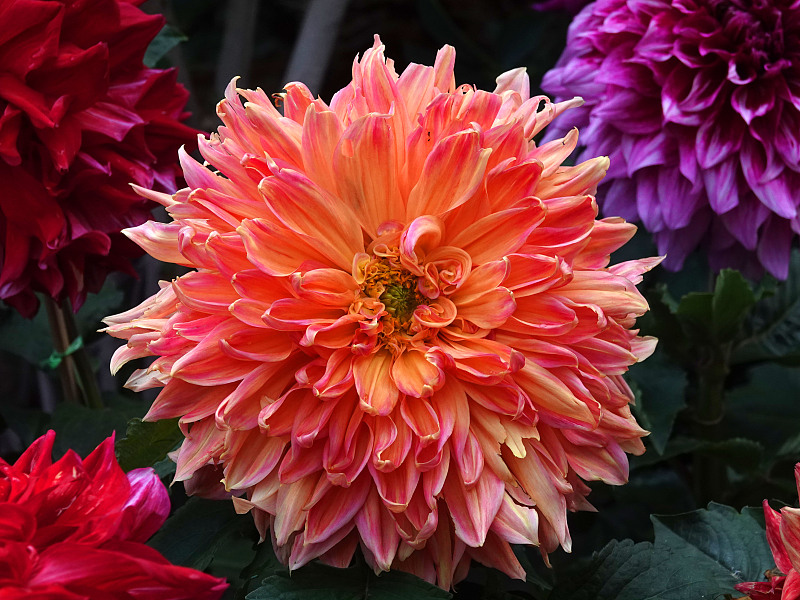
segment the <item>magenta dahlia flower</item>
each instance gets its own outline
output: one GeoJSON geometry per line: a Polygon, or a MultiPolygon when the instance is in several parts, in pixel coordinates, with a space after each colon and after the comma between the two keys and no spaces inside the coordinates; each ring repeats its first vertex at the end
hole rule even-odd
{"type": "Polygon", "coordinates": [[[217,111],[224,124],[199,149],[214,171],[182,154],[188,187],[172,196],[140,190],[165,206],[174,220],[166,224],[151,222],[125,232],[154,257],[197,269],[168,284],[137,308],[106,319],[109,334],[128,341],[113,357],[112,371],[133,358],[156,356],[150,367],[136,371],[126,385],[135,390],[163,387],[146,419],[179,418],[186,438],[177,456],[177,480],[187,480],[216,463],[239,511],[252,511],[263,537],[270,535],[280,557],[294,569],[317,557],[333,565],[347,565],[358,544],[375,570],[405,569],[447,589],[466,574],[471,558],[524,578],[509,543],[538,544],[544,553],[571,545],[565,512],[588,508],[586,479],[622,484],[629,474],[625,452],[642,453],[642,431],[630,414],[631,393],[621,374],[652,351],[655,340],[638,337],[634,320],[648,308],[635,286],[657,258],[609,266],[609,254],[632,237],[635,228],[618,218],[598,220],[593,191],[609,165],[603,156],[572,167],[560,164],[573,151],[578,133],[539,147],[530,140],[559,113],[574,105],[531,96],[524,68],[502,74],[493,93],[454,83],[454,49],[444,46],[432,67],[413,64],[398,75],[377,37],[374,46],[353,63],[353,81],[325,104],[300,83],[287,84],[280,113],[263,91],[229,88],[217,111]]]}
{"type": "Polygon", "coordinates": [[[71,450],[56,462],[51,461],[55,433],[50,431],[32,444],[13,465],[0,459],[0,598],[7,600],[92,600],[147,598],[166,600],[217,600],[227,587],[225,581],[189,568],[172,565],[156,551],[143,543],[163,524],[171,508],[166,489],[152,469],[137,469],[125,474],[119,466],[114,455],[113,438],[108,438],[83,460],[71,450]]]}
{"type": "Polygon", "coordinates": [[[0,144],[0,298],[26,316],[33,316],[39,304],[33,292],[42,292],[60,302],[68,298],[77,310],[88,292],[98,291],[109,271],[133,272],[129,261],[141,251],[120,233],[123,228],[140,224],[149,218],[152,205],[139,197],[128,187],[131,182],[172,192],[175,188],[176,153],[181,144],[193,141],[195,131],[181,123],[188,92],[176,82],[175,70],[148,69],[142,63],[145,50],[164,23],[163,17],[145,14],[136,7],[142,0],[7,0],[0,3],[0,144]]]}
{"type": "Polygon", "coordinates": [[[712,268],[735,267],[757,274],[763,268],[781,279],[787,276],[790,246],[799,233],[800,179],[800,5],[794,0],[756,1],[732,0],[596,0],[578,15],[570,27],[567,46],[556,67],[545,75],[541,86],[556,97],[584,96],[586,104],[575,111],[585,155],[608,154],[612,160],[608,176],[599,196],[604,213],[641,221],[652,233],[669,269],[679,269],[687,255],[701,245],[708,254],[712,268]]]}

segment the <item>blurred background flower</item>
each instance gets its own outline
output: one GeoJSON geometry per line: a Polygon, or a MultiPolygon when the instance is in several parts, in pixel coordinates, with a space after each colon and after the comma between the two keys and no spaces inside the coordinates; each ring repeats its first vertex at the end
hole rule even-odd
{"type": "Polygon", "coordinates": [[[145,51],[164,23],[161,16],[147,15],[136,7],[141,1],[115,0],[70,1],[64,0],[11,0],[0,5],[0,19],[5,24],[0,40],[0,180],[4,189],[0,202],[0,298],[26,316],[34,316],[39,304],[34,292],[41,292],[60,303],[68,299],[76,310],[89,292],[97,292],[110,271],[134,272],[129,260],[140,253],[119,231],[142,222],[150,216],[151,205],[131,192],[130,182],[169,191],[175,190],[176,154],[179,145],[193,141],[195,131],[181,123],[188,94],[176,81],[176,71],[149,68],[142,63],[145,51]]]}
{"type": "Polygon", "coordinates": [[[764,269],[782,279],[787,277],[790,247],[797,238],[800,176],[800,7],[792,0],[764,2],[710,0],[651,1],[599,0],[586,7],[571,24],[566,48],[557,65],[543,78],[542,87],[557,98],[584,97],[586,103],[574,118],[560,124],[561,132],[576,123],[581,129],[582,156],[610,155],[611,169],[598,197],[604,213],[642,222],[654,236],[660,253],[666,254],[665,266],[677,271],[691,251],[702,246],[713,268],[738,267],[755,276],[764,269]]]}
{"type": "Polygon", "coordinates": [[[172,565],[157,552],[144,544],[164,522],[171,508],[166,489],[151,468],[131,470],[126,476],[115,460],[113,437],[106,440],[83,460],[71,450],[56,462],[51,461],[55,433],[51,431],[35,441],[12,465],[0,458],[0,596],[5,600],[56,600],[126,598],[157,598],[165,600],[217,600],[227,587],[225,581],[188,568],[172,565]]]}
{"type": "Polygon", "coordinates": [[[248,494],[233,500],[240,511],[252,510],[263,537],[271,535],[279,557],[294,570],[317,556],[332,565],[347,566],[359,541],[369,564],[376,570],[403,569],[447,589],[466,575],[471,558],[521,579],[526,575],[508,543],[537,544],[545,555],[557,547],[572,548],[565,513],[588,508],[586,479],[625,484],[628,472],[626,452],[643,453],[643,434],[627,406],[634,397],[621,374],[653,351],[655,339],[638,337],[633,324],[648,308],[635,286],[658,259],[635,260],[609,267],[609,255],[631,237],[636,229],[617,217],[598,221],[593,192],[609,165],[606,157],[562,167],[577,142],[577,131],[540,147],[531,141],[555,116],[577,104],[532,97],[524,68],[501,74],[493,94],[454,82],[455,50],[442,47],[432,68],[412,63],[399,76],[376,35],[375,45],[353,64],[353,81],[325,104],[300,83],[287,84],[277,111],[262,90],[237,90],[233,81],[217,111],[225,126],[199,145],[202,156],[218,173],[182,154],[187,187],[171,196],[142,189],[140,193],[163,204],[174,220],[166,224],[151,222],[124,232],[157,259],[198,269],[176,279],[138,307],[106,319],[109,334],[127,340],[112,359],[112,371],[134,358],[157,356],[149,367],[135,371],[126,385],[135,390],[164,387],[145,419],[180,418],[185,439],[177,456],[176,480],[186,480],[210,463],[224,466],[224,487],[248,494]]]}

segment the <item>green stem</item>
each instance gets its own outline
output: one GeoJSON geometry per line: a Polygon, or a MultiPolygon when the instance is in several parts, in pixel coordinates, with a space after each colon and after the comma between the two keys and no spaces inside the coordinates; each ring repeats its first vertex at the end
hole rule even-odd
{"type": "MultiPolygon", "coordinates": [[[[724,414],[724,388],[729,369],[730,344],[714,348],[711,359],[698,368],[698,392],[694,408],[694,417],[695,435],[703,441],[712,442],[720,441],[721,435],[720,424],[724,414]]],[[[725,490],[727,481],[724,463],[717,457],[696,452],[694,460],[694,485],[696,498],[703,505],[712,500],[720,500],[720,494],[725,490]]]]}
{"type": "MultiPolygon", "coordinates": [[[[85,345],[81,345],[71,356],[74,360],[79,385],[83,391],[88,407],[95,409],[101,409],[104,407],[94,371],[85,345]]],[[[70,339],[73,340],[77,338],[79,334],[73,311],[69,302],[69,300],[65,300],[60,311],[63,317],[70,339]]]]}
{"type": "MultiPolygon", "coordinates": [[[[57,353],[65,353],[71,342],[61,310],[52,298],[45,296],[45,303],[53,344],[57,353]]],[[[82,398],[73,366],[71,356],[65,356],[58,365],[57,370],[64,397],[67,402],[78,404],[82,403],[82,398]]]]}

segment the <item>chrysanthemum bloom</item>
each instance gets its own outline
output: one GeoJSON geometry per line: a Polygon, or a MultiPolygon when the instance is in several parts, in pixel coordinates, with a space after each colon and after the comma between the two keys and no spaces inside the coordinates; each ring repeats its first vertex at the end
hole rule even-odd
{"type": "Polygon", "coordinates": [[[59,302],[69,298],[76,309],[88,293],[98,291],[109,271],[133,272],[129,261],[141,251],[120,233],[121,229],[146,222],[152,206],[130,190],[130,182],[171,192],[175,190],[176,153],[181,144],[194,140],[195,131],[180,123],[188,93],[177,83],[174,70],[147,69],[142,61],[146,47],[163,25],[163,17],[145,14],[136,7],[142,0],[5,0],[0,6],[0,147],[0,298],[28,317],[39,307],[34,292],[43,292],[59,302]]]}
{"type": "Polygon", "coordinates": [[[217,600],[228,586],[224,581],[192,569],[173,565],[157,552],[143,543],[163,524],[171,508],[166,489],[152,469],[137,469],[125,474],[119,466],[114,455],[113,438],[108,438],[83,461],[71,450],[56,462],[51,461],[55,434],[51,431],[32,444],[13,465],[0,459],[0,597],[4,600],[94,600],[148,598],[167,600],[217,600]]]}
{"type": "Polygon", "coordinates": [[[229,89],[217,112],[225,125],[199,148],[217,173],[182,155],[188,187],[173,196],[141,191],[166,206],[173,223],[148,223],[125,232],[156,258],[198,269],[168,284],[137,308],[107,319],[110,334],[128,340],[112,360],[112,370],[135,357],[158,356],[149,368],[136,371],[126,385],[136,390],[164,386],[146,419],[180,418],[186,438],[177,457],[177,480],[185,480],[210,463],[221,464],[226,488],[240,491],[237,509],[253,511],[263,537],[268,527],[279,556],[295,568],[318,556],[332,565],[347,565],[358,543],[375,570],[405,569],[447,588],[464,575],[472,558],[519,578],[525,576],[508,543],[537,544],[546,552],[570,545],[565,511],[587,508],[585,479],[621,484],[627,478],[627,452],[641,453],[643,433],[629,413],[630,390],[621,377],[629,365],[651,353],[654,343],[630,328],[648,306],[634,286],[656,258],[608,266],[609,254],[633,235],[634,227],[617,218],[597,221],[593,191],[609,165],[602,156],[573,167],[560,166],[576,145],[577,133],[538,148],[531,140],[553,117],[581,100],[554,105],[543,97],[530,98],[528,77],[522,68],[501,75],[494,93],[454,84],[454,49],[443,47],[433,67],[411,64],[399,77],[376,37],[375,45],[353,64],[353,81],[326,104],[298,83],[287,84],[280,113],[262,91],[229,89]]]}
{"type": "MultiPolygon", "coordinates": [[[[763,506],[766,523],[767,539],[776,564],[776,572],[768,572],[768,581],[743,583],[735,586],[737,590],[746,593],[753,600],[800,600],[800,508],[783,507],[778,512],[770,507],[767,500],[763,500],[763,506]]],[[[796,463],[794,471],[799,495],[800,495],[800,463],[796,463]]]]}
{"type": "Polygon", "coordinates": [[[763,2],[708,0],[653,1],[599,0],[583,9],[571,26],[566,48],[556,67],[544,76],[542,88],[558,97],[585,96],[587,102],[572,121],[563,123],[564,130],[576,123],[582,130],[583,153],[589,157],[601,152],[611,156],[611,169],[598,197],[604,213],[640,221],[652,232],[669,268],[679,269],[688,253],[703,245],[713,268],[738,267],[757,275],[765,269],[781,279],[787,276],[790,246],[799,231],[800,181],[800,6],[793,0],[763,2]]]}

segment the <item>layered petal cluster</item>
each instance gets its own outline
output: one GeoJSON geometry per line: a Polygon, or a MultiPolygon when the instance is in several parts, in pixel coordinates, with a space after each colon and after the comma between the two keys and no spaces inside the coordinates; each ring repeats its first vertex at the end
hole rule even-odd
{"type": "Polygon", "coordinates": [[[94,600],[148,598],[167,600],[217,600],[227,587],[225,581],[192,569],[173,565],[156,551],[143,543],[163,524],[171,508],[166,489],[152,469],[137,469],[125,474],[115,460],[113,438],[107,439],[83,460],[71,450],[56,462],[51,461],[55,433],[50,431],[32,444],[13,465],[0,459],[0,597],[4,600],[94,600]]]}
{"type": "MultiPolygon", "coordinates": [[[[776,564],[776,570],[767,572],[768,582],[749,582],[736,585],[737,590],[745,593],[753,600],[800,600],[800,509],[786,506],[777,511],[770,507],[767,500],[763,500],[763,506],[766,523],[767,539],[776,564]]],[[[798,493],[800,497],[800,463],[796,463],[794,470],[798,493]]]]}
{"type": "Polygon", "coordinates": [[[626,452],[642,453],[642,431],[630,414],[631,393],[621,374],[653,350],[654,340],[638,337],[633,323],[648,307],[635,285],[658,258],[609,266],[609,253],[624,244],[636,229],[619,218],[598,220],[593,191],[609,165],[603,156],[572,167],[560,165],[577,144],[577,131],[541,147],[530,140],[558,114],[581,100],[553,104],[545,97],[531,97],[524,68],[502,74],[493,93],[454,83],[454,49],[440,49],[433,67],[411,64],[399,76],[378,38],[353,68],[353,81],[325,104],[300,83],[288,83],[276,109],[262,90],[236,90],[232,82],[217,110],[224,125],[199,147],[212,170],[182,155],[188,187],[171,196],[140,190],[166,207],[173,222],[145,224],[125,232],[156,258],[197,269],[171,282],[135,309],[106,319],[109,334],[127,340],[112,359],[112,371],[133,358],[157,356],[149,367],[135,371],[126,385],[136,390],[163,386],[146,419],[179,418],[186,437],[177,456],[177,480],[204,479],[218,467],[239,511],[252,510],[263,537],[269,533],[280,557],[295,569],[317,556],[334,565],[347,565],[358,544],[375,570],[404,569],[446,588],[465,575],[472,558],[521,578],[525,575],[508,544],[538,544],[544,552],[571,547],[565,512],[588,507],[584,479],[623,484],[628,474],[626,452]]]}
{"type": "Polygon", "coordinates": [[[571,24],[566,48],[557,65],[543,77],[542,88],[557,97],[585,96],[588,101],[562,129],[576,123],[582,130],[583,152],[590,157],[602,152],[611,156],[611,169],[599,196],[604,213],[640,221],[652,232],[668,268],[679,269],[690,252],[701,246],[708,254],[712,268],[737,267],[756,275],[766,270],[780,278],[787,277],[790,248],[800,230],[798,187],[800,183],[800,5],[794,0],[755,2],[740,0],[599,0],[586,7],[571,24]]]}
{"type": "Polygon", "coordinates": [[[132,192],[129,182],[173,192],[178,168],[174,157],[181,144],[194,141],[195,131],[181,123],[188,92],[176,82],[175,70],[147,69],[142,62],[146,48],[163,25],[163,17],[143,13],[137,6],[142,0],[5,0],[0,5],[0,183],[0,298],[26,316],[34,315],[39,304],[33,292],[42,292],[60,302],[68,298],[77,309],[88,292],[97,292],[110,271],[134,272],[129,261],[141,251],[120,233],[121,229],[145,222],[153,205],[132,192]]]}

